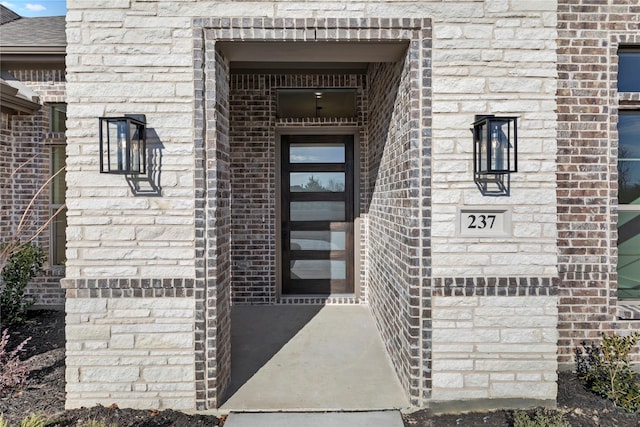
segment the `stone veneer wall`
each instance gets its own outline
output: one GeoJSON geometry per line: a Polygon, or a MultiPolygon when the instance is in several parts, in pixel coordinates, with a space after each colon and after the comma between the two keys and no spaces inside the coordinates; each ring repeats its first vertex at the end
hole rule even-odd
{"type": "MultiPolygon", "coordinates": [[[[379,301],[390,297],[397,306],[371,303],[384,339],[413,404],[423,406],[431,396],[431,296],[442,277],[442,297],[457,296],[459,278],[465,287],[482,288],[480,281],[497,273],[456,268],[474,257],[455,248],[474,248],[479,239],[458,241],[453,234],[451,213],[458,205],[513,204],[536,200],[525,209],[537,208],[544,224],[535,229],[521,227],[520,246],[501,241],[480,245],[481,250],[497,252],[496,261],[502,261],[499,280],[526,280],[532,289],[543,283],[548,295],[553,295],[552,279],[555,274],[555,164],[555,1],[520,2],[499,0],[400,2],[365,1],[349,2],[231,2],[117,1],[107,7],[69,0],[67,70],[73,78],[69,85],[69,237],[67,278],[69,310],[75,310],[74,298],[110,299],[163,297],[165,304],[181,304],[181,298],[194,298],[195,408],[217,407],[231,368],[228,355],[231,245],[228,206],[230,183],[227,131],[230,118],[224,98],[228,69],[225,59],[216,54],[216,41],[258,40],[263,41],[336,40],[353,41],[401,39],[412,41],[407,59],[409,90],[401,93],[399,107],[412,112],[411,117],[398,116],[378,162],[366,165],[367,170],[395,174],[400,184],[377,174],[369,209],[369,247],[387,245],[399,262],[390,273],[381,265],[385,258],[367,261],[367,268],[378,268],[382,279],[390,276],[392,287],[378,282],[379,301]],[[133,197],[124,178],[97,174],[96,117],[130,112],[146,113],[153,143],[162,147],[162,197],[133,197]],[[475,113],[522,114],[525,167],[515,179],[511,201],[481,199],[472,183],[469,127],[475,113]],[[436,243],[439,252],[437,276],[432,287],[432,262],[436,243]],[[395,233],[392,243],[380,241],[385,224],[395,233]],[[401,199],[407,206],[387,204],[386,197],[395,202],[401,199]],[[397,347],[391,340],[396,335],[403,337],[397,347]],[[431,50],[431,21],[433,25],[433,57],[431,50]],[[433,122],[430,98],[434,100],[433,122]]],[[[89,341],[78,327],[69,336],[89,341]]],[[[114,312],[105,322],[113,326],[120,322],[114,312]]],[[[521,211],[521,223],[532,222],[532,217],[521,211]]]]}
{"type": "MultiPolygon", "coordinates": [[[[64,71],[56,68],[46,69],[21,68],[8,70],[15,77],[26,86],[38,93],[42,107],[33,114],[23,114],[10,115],[3,112],[0,127],[0,244],[13,237],[17,227],[30,202],[52,173],[51,168],[51,145],[65,145],[65,133],[55,133],[50,130],[50,103],[65,103],[66,83],[64,71]]],[[[64,306],[64,292],[60,285],[60,280],[64,275],[64,266],[52,266],[46,262],[43,273],[28,286],[26,293],[35,298],[36,306],[57,308],[64,306]]],[[[50,218],[50,185],[40,193],[32,207],[28,209],[24,230],[19,237],[24,240],[30,238],[36,230],[50,218]]],[[[50,245],[50,229],[45,229],[34,242],[41,245],[48,256],[50,245]]]]}
{"type": "Polygon", "coordinates": [[[106,406],[116,402],[119,406],[152,409],[193,409],[195,397],[194,344],[194,328],[195,306],[193,298],[110,298],[103,294],[103,298],[91,297],[69,298],[66,305],[66,408],[89,407],[101,404],[106,406]]]}
{"type": "MultiPolygon", "coordinates": [[[[472,400],[485,401],[483,406],[502,407],[510,405],[521,405],[523,400],[542,401],[551,406],[555,405],[557,373],[557,297],[547,292],[551,288],[548,283],[531,283],[525,280],[502,280],[479,281],[460,286],[457,292],[448,292],[439,286],[434,293],[432,308],[433,338],[433,404],[445,408],[456,400],[468,401],[472,400]],[[518,403],[507,400],[518,398],[518,403]],[[495,403],[485,403],[492,399],[495,403]]],[[[466,410],[473,409],[466,404],[466,410]]]]}
{"type": "MultiPolygon", "coordinates": [[[[638,16],[640,7],[632,2],[616,0],[604,4],[583,0],[570,1],[558,0],[558,164],[558,237],[560,282],[559,331],[559,361],[564,364],[571,364],[574,348],[584,340],[595,340],[604,332],[640,329],[640,318],[632,311],[620,318],[623,311],[617,308],[617,179],[617,114],[620,108],[640,108],[640,102],[636,94],[618,94],[617,89],[617,51],[620,46],[636,46],[640,44],[638,16]]],[[[640,361],[640,351],[635,356],[635,361],[640,361]]]]}

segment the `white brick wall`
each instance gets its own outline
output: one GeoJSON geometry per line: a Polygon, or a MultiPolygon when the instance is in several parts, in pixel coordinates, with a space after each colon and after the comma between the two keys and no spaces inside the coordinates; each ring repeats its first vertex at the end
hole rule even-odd
{"type": "Polygon", "coordinates": [[[194,332],[195,304],[192,298],[135,298],[97,299],[73,298],[66,302],[67,321],[66,386],[67,397],[66,406],[70,408],[100,404],[107,405],[117,402],[120,407],[195,409],[195,385],[194,332]]]}
{"type": "Polygon", "coordinates": [[[496,1],[486,2],[485,16],[456,22],[445,19],[435,20],[433,34],[433,134],[432,179],[433,273],[434,277],[469,276],[556,275],[556,243],[555,168],[556,134],[555,93],[556,25],[555,12],[555,1],[530,3],[523,8],[522,2],[496,1]],[[518,117],[519,172],[512,175],[511,197],[483,197],[473,182],[473,144],[470,129],[475,114],[514,115],[518,117]],[[486,208],[491,206],[505,207],[512,212],[511,236],[502,238],[483,238],[459,237],[456,233],[456,207],[486,208]]]}
{"type": "Polygon", "coordinates": [[[556,359],[557,341],[557,297],[533,297],[529,296],[503,297],[475,297],[434,297],[432,306],[433,324],[433,386],[432,397],[434,401],[513,398],[543,400],[554,400],[556,396],[557,363],[556,359]]]}

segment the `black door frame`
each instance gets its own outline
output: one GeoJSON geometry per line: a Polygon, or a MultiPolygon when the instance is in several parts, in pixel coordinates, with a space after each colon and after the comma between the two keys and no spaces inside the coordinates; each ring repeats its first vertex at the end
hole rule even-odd
{"type": "Polygon", "coordinates": [[[276,295],[278,302],[282,299],[291,297],[300,298],[315,298],[319,295],[289,294],[283,293],[283,266],[282,211],[283,196],[282,191],[282,165],[283,148],[282,137],[288,135],[348,135],[353,137],[353,150],[352,175],[353,182],[352,207],[352,232],[351,261],[349,267],[353,273],[351,279],[353,286],[353,293],[334,295],[338,296],[351,296],[358,300],[361,294],[360,261],[360,252],[361,222],[359,217],[360,211],[359,201],[360,195],[360,129],[356,126],[337,127],[333,126],[322,126],[320,127],[281,127],[277,129],[275,134],[276,144],[275,181],[276,199],[275,243],[276,255],[276,295]]]}

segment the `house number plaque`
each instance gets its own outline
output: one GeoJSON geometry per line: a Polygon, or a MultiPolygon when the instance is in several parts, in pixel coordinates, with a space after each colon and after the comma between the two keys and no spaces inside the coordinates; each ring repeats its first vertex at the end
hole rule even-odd
{"type": "Polygon", "coordinates": [[[458,218],[459,218],[458,225],[459,236],[464,237],[468,236],[473,237],[506,237],[511,235],[511,228],[510,211],[506,209],[482,209],[460,208],[458,218]]]}

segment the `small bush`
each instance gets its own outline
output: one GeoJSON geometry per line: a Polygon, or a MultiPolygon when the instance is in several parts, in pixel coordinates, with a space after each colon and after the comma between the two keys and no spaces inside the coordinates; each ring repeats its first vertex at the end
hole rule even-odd
{"type": "Polygon", "coordinates": [[[555,413],[537,409],[533,415],[526,411],[522,410],[514,411],[514,427],[570,427],[569,422],[565,419],[561,413],[555,413]]]}
{"type": "Polygon", "coordinates": [[[0,397],[5,396],[13,390],[21,388],[27,380],[29,370],[27,365],[18,358],[18,353],[21,352],[26,344],[31,339],[28,338],[18,345],[14,350],[10,351],[7,348],[9,337],[7,330],[4,330],[0,338],[0,397]]]}
{"type": "Polygon", "coordinates": [[[46,255],[41,247],[31,243],[28,243],[23,245],[16,251],[11,254],[2,270],[2,279],[4,287],[0,296],[0,310],[3,320],[9,324],[21,323],[25,322],[27,310],[36,302],[33,298],[25,296],[25,290],[30,281],[40,272],[46,259],[46,255]]]}
{"type": "Polygon", "coordinates": [[[25,418],[20,422],[19,427],[45,427],[47,424],[47,420],[43,417],[39,415],[33,414],[25,418]]]}
{"type": "Polygon", "coordinates": [[[628,336],[621,336],[613,334],[602,334],[601,345],[582,343],[582,349],[576,348],[576,368],[578,376],[588,389],[597,394],[609,399],[618,406],[629,412],[640,412],[640,387],[638,375],[633,371],[629,359],[629,355],[640,339],[640,332],[635,332],[628,336]]]}
{"type": "Polygon", "coordinates": [[[9,426],[8,422],[4,420],[4,418],[2,414],[0,414],[0,427],[9,427],[9,426]]]}

